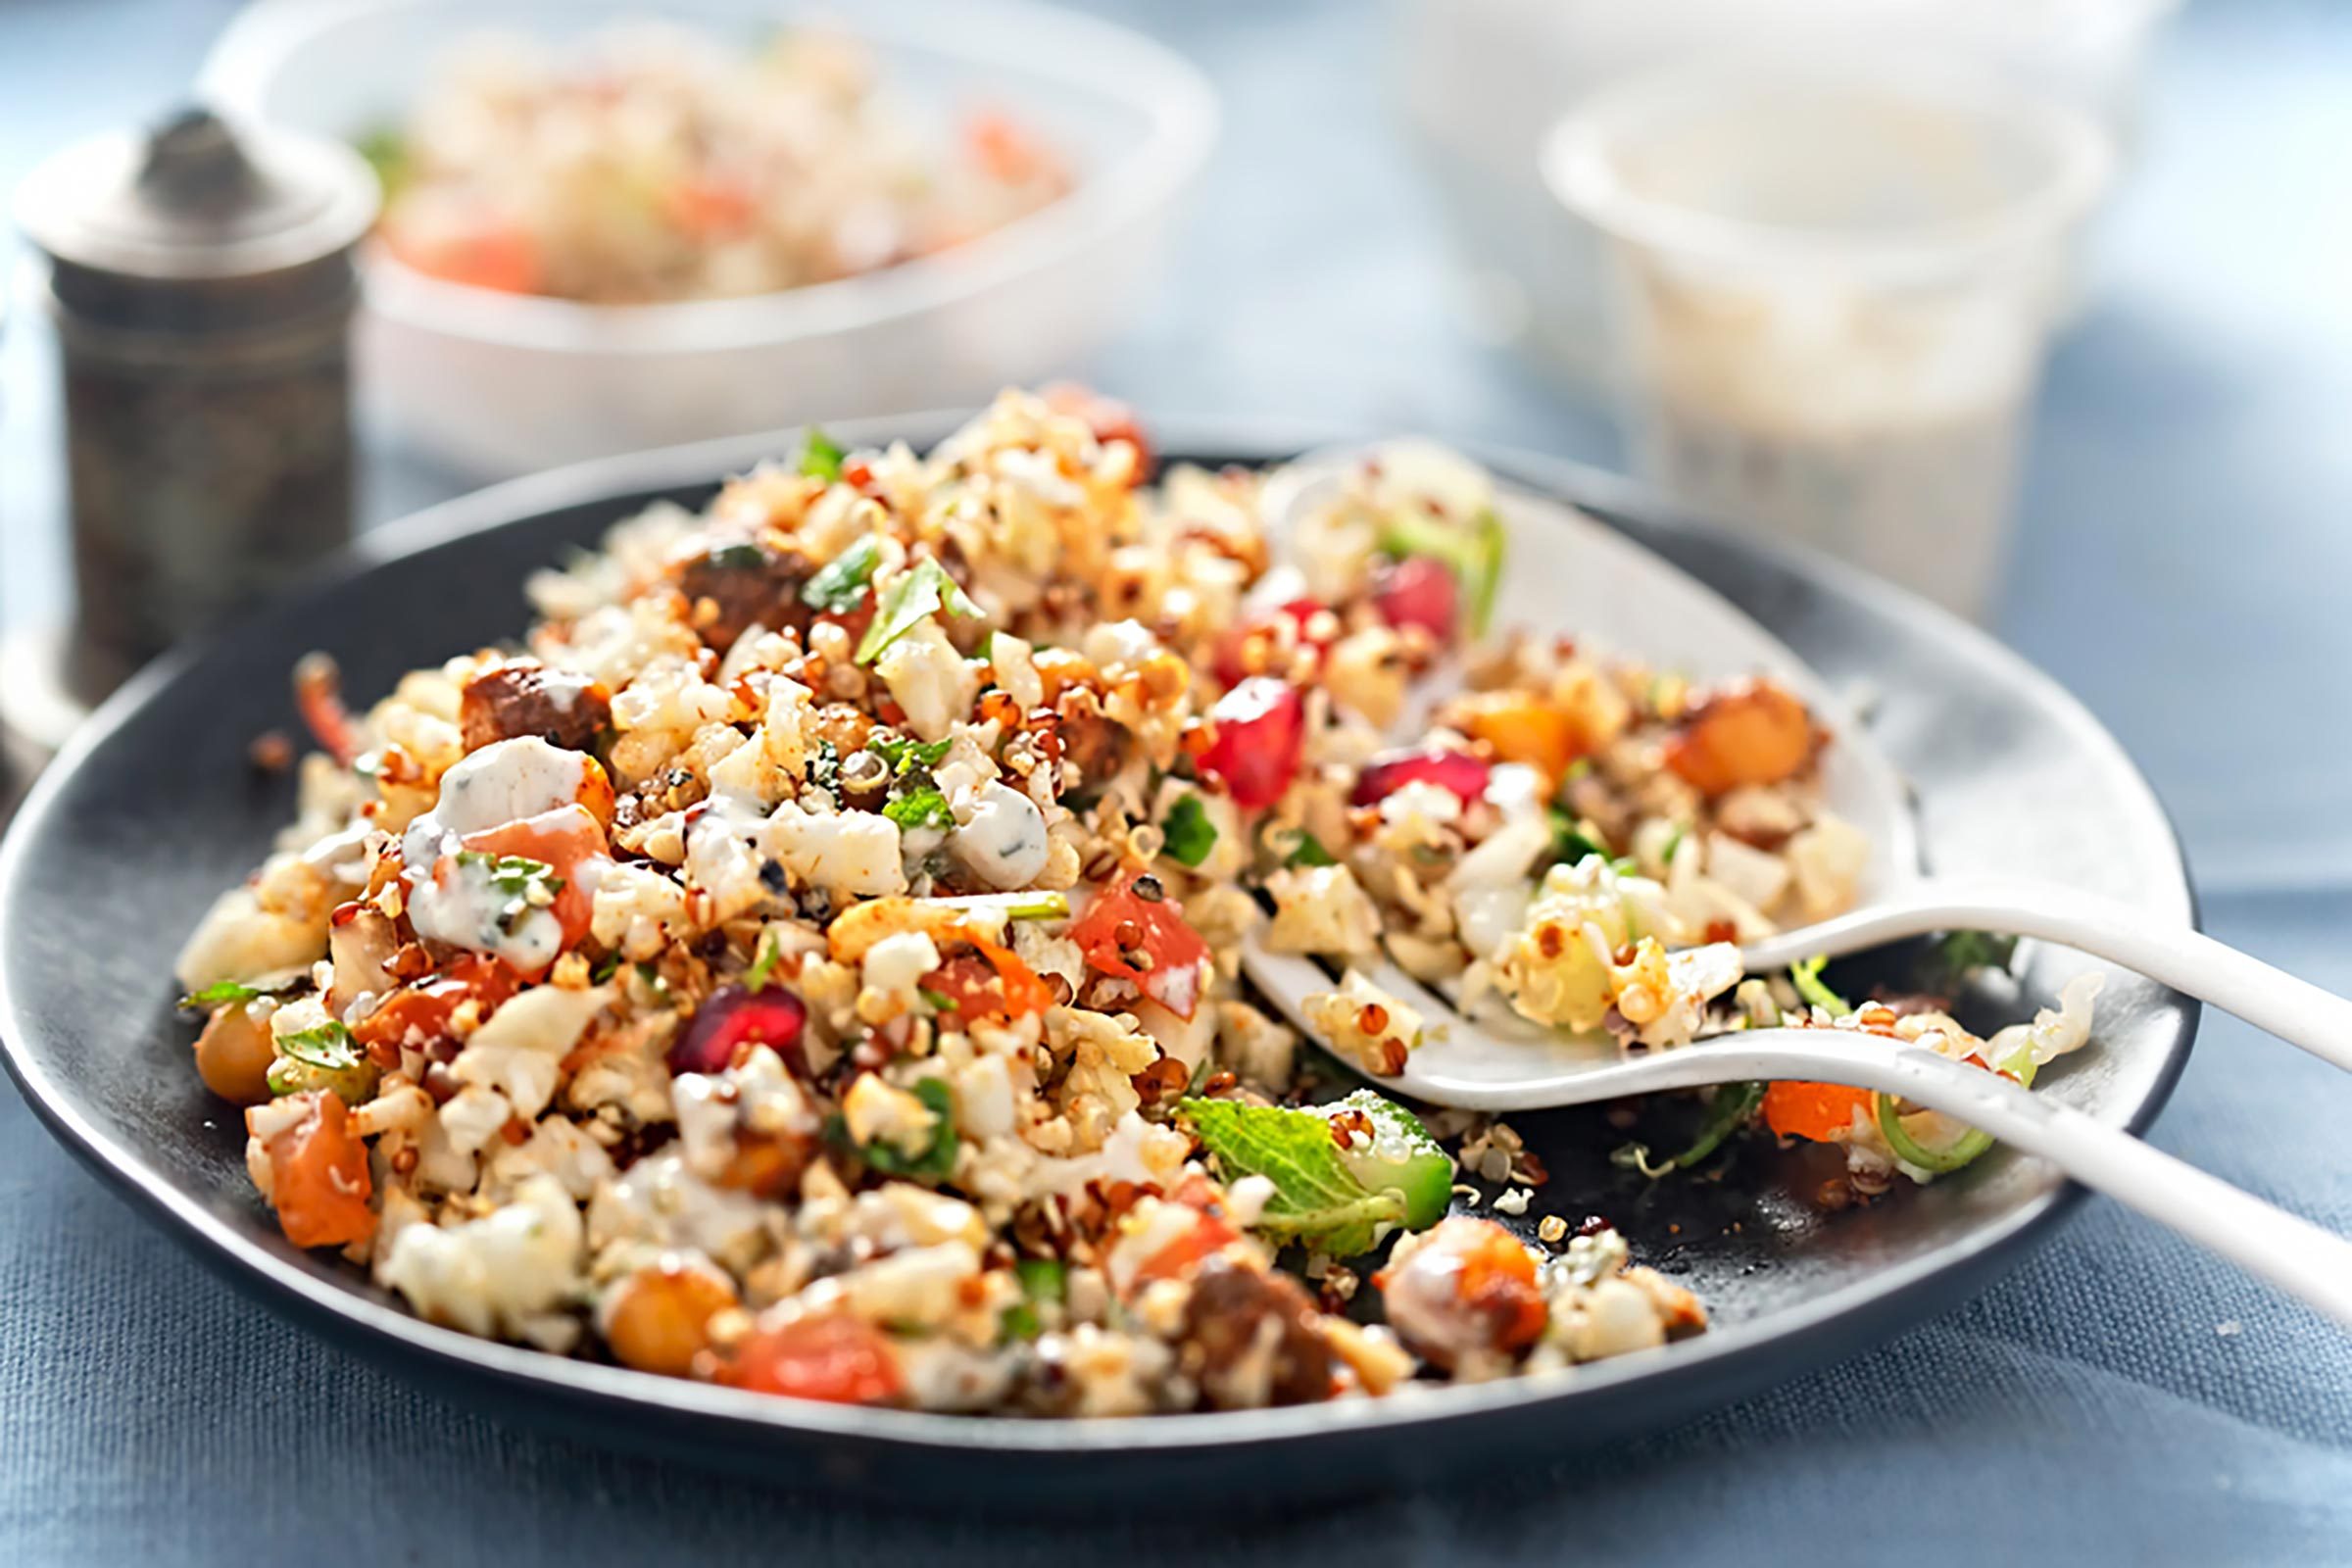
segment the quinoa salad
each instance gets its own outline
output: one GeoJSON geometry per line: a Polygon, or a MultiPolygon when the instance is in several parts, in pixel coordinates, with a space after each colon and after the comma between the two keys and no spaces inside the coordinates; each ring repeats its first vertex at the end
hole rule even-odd
{"type": "Polygon", "coordinates": [[[646,23],[611,30],[568,52],[524,38],[479,37],[463,46],[403,126],[381,130],[361,143],[386,187],[380,237],[392,256],[413,270],[453,282],[602,305],[661,303],[756,295],[853,276],[950,249],[1046,206],[1070,190],[1070,171],[1059,155],[1010,116],[976,106],[940,135],[880,89],[874,60],[857,40],[817,30],[789,30],[756,51],[736,48],[673,25],[646,23]]]}
{"type": "MultiPolygon", "coordinates": [[[[1736,943],[1849,906],[1868,846],[1821,801],[1822,729],[1796,695],[1738,671],[1698,679],[1568,639],[1489,625],[1506,545],[1488,475],[1443,448],[1395,445],[1271,539],[1258,472],[1153,466],[1149,441],[1118,404],[1065,388],[1008,394],[934,450],[842,450],[827,439],[727,483],[702,513],[657,504],[529,588],[537,617],[521,640],[412,672],[366,711],[347,710],[322,654],[294,674],[318,751],[300,760],[298,818],[250,881],[220,896],[177,959],[204,1084],[244,1108],[250,1175],[294,1247],[335,1250],[431,1322],[553,1351],[778,1396],[991,1415],[1132,1415],[1398,1396],[1432,1384],[1554,1371],[1703,1332],[1705,1309],[1601,1223],[1528,1212],[1546,1173],[1505,1122],[1407,1107],[1378,1088],[1435,1029],[1361,972],[1377,955],[1485,1008],[1642,1051],[1704,1049],[1707,1036],[1772,1022],[1866,1030],[2022,1077],[2087,1038],[2091,991],[1986,1040],[1918,999],[1846,1005],[1818,973],[1742,977],[1736,943]],[[1271,1015],[1239,975],[1246,939],[1326,965],[1311,1043],[1271,1015]],[[1482,1211],[1469,1177],[1504,1188],[1482,1211]]],[[[1692,1149],[1630,1154],[1646,1171],[1687,1169],[1735,1137],[1840,1145],[1860,1192],[1959,1168],[1984,1142],[1929,1112],[1838,1085],[1769,1084],[1711,1090],[1692,1149]]]]}

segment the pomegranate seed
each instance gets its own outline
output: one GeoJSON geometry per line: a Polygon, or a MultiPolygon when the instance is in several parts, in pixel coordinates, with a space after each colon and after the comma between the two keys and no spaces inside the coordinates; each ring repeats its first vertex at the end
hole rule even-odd
{"type": "Polygon", "coordinates": [[[1269,676],[1254,676],[1243,681],[1216,704],[1211,715],[1216,725],[1216,739],[1198,763],[1202,773],[1221,782],[1234,802],[1245,809],[1262,809],[1279,801],[1298,770],[1304,742],[1304,705],[1298,693],[1285,682],[1269,676]]]}
{"type": "Polygon", "coordinates": [[[1459,750],[1418,749],[1378,756],[1360,771],[1349,804],[1360,807],[1372,806],[1410,782],[1426,782],[1448,789],[1467,806],[1483,797],[1491,772],[1490,764],[1459,750]]]}
{"type": "Polygon", "coordinates": [[[1452,573],[1441,562],[1414,556],[1382,568],[1373,587],[1373,605],[1388,623],[1395,628],[1420,627],[1442,645],[1451,642],[1458,621],[1458,586],[1452,573]]]}
{"type": "Polygon", "coordinates": [[[808,1012],[802,1001],[790,991],[772,988],[754,993],[739,986],[725,986],[712,993],[667,1053],[666,1061],[673,1074],[716,1074],[728,1068],[741,1046],[765,1045],[790,1060],[795,1058],[808,1012]]]}

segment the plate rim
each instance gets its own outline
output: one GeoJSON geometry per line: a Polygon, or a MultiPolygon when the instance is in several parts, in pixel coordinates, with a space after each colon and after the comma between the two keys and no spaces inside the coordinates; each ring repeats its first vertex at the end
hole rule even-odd
{"type": "MultiPolygon", "coordinates": [[[[2064,1180],[1940,1248],[1796,1303],[1650,1351],[1583,1365],[1572,1374],[1416,1390],[1407,1399],[1341,1401],[1264,1410],[1035,1421],[780,1399],[477,1339],[373,1300],[339,1278],[277,1254],[92,1125],[17,1041],[7,966],[0,962],[0,1060],[42,1125],[111,1189],[215,1271],[310,1329],[342,1340],[368,1358],[463,1382],[470,1397],[493,1386],[666,1427],[691,1421],[698,1443],[737,1435],[771,1439],[839,1439],[880,1450],[1144,1457],[1450,1429],[1503,1413],[1593,1402],[1642,1385],[1659,1392],[1661,1405],[1715,1374],[1757,1388],[1781,1382],[1772,1355],[1791,1373],[1817,1361],[1829,1342],[1860,1326],[1870,1341],[1966,1298],[2056,1228],[2088,1194],[2064,1180]]],[[[619,509],[652,492],[712,483],[786,451],[805,425],[596,459],[493,484],[372,528],[287,593],[294,604],[392,561],[558,511],[611,501],[619,509]]],[[[1840,600],[1884,600],[1942,644],[2029,690],[2044,711],[2113,763],[2164,829],[2185,918],[2198,920],[2195,893],[2177,826],[2123,746],[2065,688],[1984,633],[1850,566],[1802,547],[1740,535],[1740,547],[1838,591],[1840,600]]],[[[28,845],[88,755],[234,633],[224,632],[190,643],[149,664],[98,709],[35,781],[0,843],[0,953],[4,953],[28,845]]],[[[1631,522],[1703,540],[1723,531],[1626,478],[1566,460],[1480,442],[1455,442],[1503,478],[1593,514],[1623,534],[1631,522]]],[[[1150,422],[1160,454],[1177,461],[1265,463],[1362,433],[1304,419],[1167,416],[1150,422]]],[[[2147,1092],[2121,1124],[2141,1133],[2163,1109],[2185,1067],[2202,1014],[2197,1002],[2179,997],[2178,1024],[2147,1092]]],[[[963,409],[826,422],[830,433],[854,443],[929,440],[972,416],[963,409]]]]}

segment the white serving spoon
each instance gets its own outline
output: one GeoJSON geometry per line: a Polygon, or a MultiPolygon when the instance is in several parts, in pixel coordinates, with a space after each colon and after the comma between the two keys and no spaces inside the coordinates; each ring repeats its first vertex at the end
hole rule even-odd
{"type": "MultiPolygon", "coordinates": [[[[1719,1084],[1770,1080],[1825,1081],[1877,1090],[1944,1113],[2055,1164],[2075,1179],[2167,1224],[2345,1322],[2352,1323],[2352,1244],[2157,1151],[2127,1133],[2006,1079],[1885,1038],[1824,1029],[1770,1029],[1718,1037],[1690,1048],[1625,1058],[1611,1039],[1580,1040],[1510,1017],[1470,1023],[1448,1002],[1384,959],[1354,967],[1432,1025],[1400,1075],[1383,1082],[1426,1102],[1495,1111],[1550,1107],[1719,1084]]],[[[2108,959],[2221,1006],[2339,1065],[2352,1067],[2352,1004],[2190,929],[2078,890],[2027,882],[1922,879],[1902,784],[1848,713],[1791,655],[1695,583],[1688,596],[1703,626],[1654,602],[1660,585],[1684,581],[1618,537],[1590,523],[1571,578],[1608,570],[1636,553],[1646,600],[1639,637],[1603,628],[1618,644],[1694,670],[1768,670],[1804,698],[1838,740],[1825,759],[1825,794],[1873,840],[1872,902],[1855,911],[1742,948],[1749,973],[1768,973],[1819,953],[1835,956],[1935,930],[1982,930],[2043,938],[2108,959]],[[1687,655],[1693,631],[1715,646],[1687,655]],[[1716,658],[1743,641],[1742,658],[1716,658]],[[1658,646],[1679,631],[1682,648],[1658,646]]],[[[1306,958],[1272,952],[1254,935],[1243,948],[1243,966],[1254,984],[1311,1038],[1318,1038],[1304,999],[1334,988],[1333,976],[1306,958]]],[[[1294,466],[1269,486],[1267,515],[1281,525],[1336,484],[1344,457],[1294,466]]]]}
{"type": "MultiPolygon", "coordinates": [[[[1612,1042],[1589,1047],[1529,1029],[1534,1041],[1504,1041],[1450,1013],[1442,1001],[1389,968],[1375,967],[1368,976],[1409,1005],[1424,1007],[1445,1036],[1413,1051],[1403,1074],[1376,1081],[1424,1102],[1485,1109],[1548,1107],[1721,1084],[1781,1080],[1822,1081],[1880,1091],[1936,1110],[2058,1166],[2065,1174],[2173,1229],[2352,1326],[2352,1243],[2261,1200],[2052,1098],[1928,1051],[1853,1030],[1776,1028],[1725,1034],[1682,1049],[1623,1058],[1612,1042]]],[[[1329,977],[1305,959],[1266,953],[1254,944],[1245,950],[1244,966],[1257,986],[1311,1038],[1316,1033],[1300,1003],[1314,991],[1331,989],[1329,977]]]]}
{"type": "MultiPolygon", "coordinates": [[[[1768,974],[1814,956],[1838,956],[1889,942],[1943,931],[1977,931],[2046,940],[2134,971],[2216,1006],[2339,1067],[2352,1070],[2352,1004],[2191,928],[2118,901],[2053,882],[2012,878],[1924,877],[1906,786],[1849,710],[1792,653],[1717,596],[1600,525],[1553,503],[1500,488],[1496,504],[1510,523],[1512,550],[1535,544],[1546,555],[1506,586],[1499,622],[1566,625],[1666,667],[1725,675],[1767,672],[1804,700],[1833,738],[1822,761],[1822,792],[1833,808],[1862,831],[1873,846],[1861,906],[1846,913],[1741,947],[1743,963],[1751,974],[1768,974]],[[1512,599],[1544,617],[1512,614],[1512,599]]],[[[1306,509],[1325,501],[1362,452],[1310,454],[1277,472],[1264,491],[1265,514],[1276,532],[1287,535],[1306,509]]]]}

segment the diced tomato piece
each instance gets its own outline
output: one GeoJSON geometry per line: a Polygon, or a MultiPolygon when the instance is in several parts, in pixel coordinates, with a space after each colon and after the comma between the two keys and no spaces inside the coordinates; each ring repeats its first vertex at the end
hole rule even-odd
{"type": "Polygon", "coordinates": [[[510,965],[488,955],[465,953],[441,970],[396,990],[372,1011],[351,1026],[354,1037],[385,1065],[396,1063],[398,1048],[415,1032],[419,1045],[450,1036],[450,1016],[463,1002],[473,1000],[483,1019],[515,993],[521,981],[510,965]]]}
{"type": "Polygon", "coordinates": [[[740,1343],[715,1374],[715,1381],[730,1387],[836,1403],[872,1404],[895,1398],[905,1387],[895,1350],[882,1331],[846,1311],[836,1311],[802,1317],[774,1328],[757,1329],[740,1343]]]}
{"type": "Polygon", "coordinates": [[[295,1246],[307,1249],[363,1242],[373,1235],[377,1217],[369,1205],[372,1189],[366,1143],[350,1130],[345,1102],[333,1092],[318,1089],[280,1102],[303,1104],[302,1119],[267,1138],[264,1148],[270,1164],[271,1200],[284,1235],[295,1246]]]}
{"type": "Polygon", "coordinates": [[[975,164],[991,178],[1007,184],[1021,184],[1054,173],[1058,165],[1042,143],[1008,116],[991,109],[971,113],[963,126],[964,143],[975,164]]]}
{"type": "Polygon", "coordinates": [[[564,882],[551,906],[562,928],[564,948],[569,948],[587,936],[592,923],[593,892],[589,877],[582,874],[587,862],[605,858],[609,849],[601,824],[585,807],[571,805],[463,837],[464,848],[500,857],[519,857],[547,863],[564,882]]]}
{"type": "Polygon", "coordinates": [[[1776,1135],[1825,1142],[1847,1130],[1858,1111],[1868,1120],[1872,1100],[1871,1091],[1846,1086],[1809,1081],[1787,1081],[1768,1084],[1762,1102],[1762,1112],[1767,1125],[1776,1135]]]}
{"type": "Polygon", "coordinates": [[[1404,752],[1384,754],[1362,768],[1350,797],[1352,806],[1372,806],[1410,782],[1427,782],[1449,790],[1466,806],[1483,798],[1492,770],[1488,763],[1463,752],[1434,748],[1422,748],[1404,752]]]}
{"type": "Polygon", "coordinates": [[[978,952],[952,957],[922,979],[921,986],[948,999],[955,1013],[966,1024],[984,1018],[1020,1016],[1043,1011],[1052,1005],[1054,998],[1043,980],[1009,950],[966,933],[965,938],[978,952]]]}
{"type": "Polygon", "coordinates": [[[1244,809],[1264,809],[1279,801],[1298,772],[1305,740],[1304,705],[1299,693],[1281,679],[1254,675],[1232,689],[1211,710],[1217,735],[1198,763],[1202,774],[1222,784],[1229,796],[1244,809]]]}
{"type": "Polygon", "coordinates": [[[1197,1211],[1194,1222],[1181,1234],[1157,1250],[1138,1267],[1132,1278],[1130,1289],[1138,1289],[1159,1279],[1183,1279],[1202,1260],[1222,1250],[1237,1239],[1237,1233],[1217,1217],[1197,1211]]]}
{"type": "Polygon", "coordinates": [[[1099,971],[1135,980],[1148,996],[1189,1021],[1197,1009],[1209,946],[1183,918],[1180,906],[1165,894],[1156,878],[1141,873],[1097,897],[1069,932],[1091,967],[1099,971]]]}
{"type": "Polygon", "coordinates": [[[1373,605],[1385,620],[1394,628],[1420,627],[1442,646],[1451,643],[1458,623],[1459,590],[1453,572],[1441,563],[1428,557],[1411,557],[1382,568],[1373,586],[1373,605]]]}

